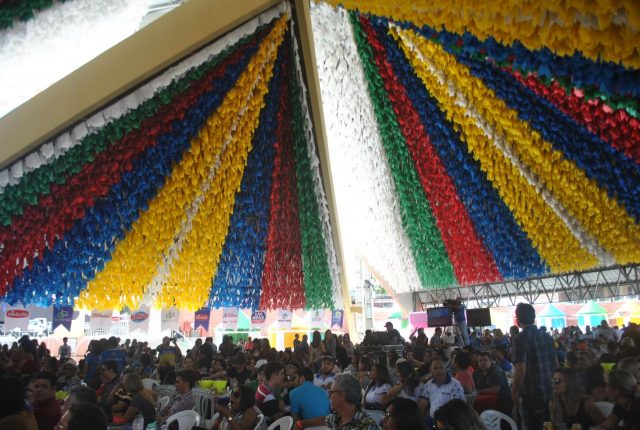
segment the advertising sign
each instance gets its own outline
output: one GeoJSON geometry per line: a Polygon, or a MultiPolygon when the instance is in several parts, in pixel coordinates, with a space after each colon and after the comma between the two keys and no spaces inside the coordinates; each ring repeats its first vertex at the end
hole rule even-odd
{"type": "Polygon", "coordinates": [[[342,329],[344,311],[342,310],[333,310],[332,313],[331,324],[331,328],[334,329],[342,329]]]}
{"type": "Polygon", "coordinates": [[[147,333],[149,327],[150,309],[147,307],[141,307],[141,308],[132,312],[130,317],[130,321],[129,330],[131,331],[140,330],[147,333]]]}
{"type": "Polygon", "coordinates": [[[180,311],[174,307],[164,308],[161,311],[161,331],[170,330],[177,331],[179,326],[179,321],[180,311]]]}
{"type": "Polygon", "coordinates": [[[313,309],[311,310],[310,311],[310,327],[312,330],[317,329],[323,329],[324,323],[324,310],[322,309],[313,309]]]}
{"type": "Polygon", "coordinates": [[[235,307],[231,308],[224,308],[223,311],[222,330],[236,330],[238,325],[239,308],[235,307]]]}
{"type": "Polygon", "coordinates": [[[210,312],[210,308],[202,308],[195,312],[194,319],[194,329],[202,328],[208,332],[209,330],[210,312]]]}
{"type": "Polygon", "coordinates": [[[251,323],[252,329],[259,330],[261,330],[266,320],[266,311],[257,310],[252,312],[251,317],[251,323]]]}
{"type": "Polygon", "coordinates": [[[5,333],[17,328],[24,332],[28,331],[29,317],[30,313],[25,307],[21,306],[11,306],[7,304],[5,313],[4,324],[4,329],[5,333]]]}
{"type": "Polygon", "coordinates": [[[291,310],[284,309],[280,309],[282,310],[279,310],[278,323],[278,328],[283,329],[290,329],[292,325],[292,321],[293,313],[291,310]]]}
{"type": "Polygon", "coordinates": [[[101,330],[107,332],[111,329],[112,323],[112,311],[102,311],[92,310],[90,317],[90,330],[95,332],[101,330]]]}
{"type": "Polygon", "coordinates": [[[52,330],[54,330],[60,325],[64,327],[67,331],[71,331],[71,323],[74,315],[72,306],[53,306],[53,315],[52,330]]]}

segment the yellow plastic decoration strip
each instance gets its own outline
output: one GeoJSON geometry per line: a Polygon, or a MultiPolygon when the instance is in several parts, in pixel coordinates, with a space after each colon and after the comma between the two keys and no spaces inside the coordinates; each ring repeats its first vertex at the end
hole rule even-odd
{"type": "Polygon", "coordinates": [[[228,107],[243,116],[219,159],[219,167],[201,204],[193,220],[192,227],[185,239],[178,255],[173,261],[170,273],[165,282],[157,303],[164,307],[179,304],[182,308],[196,309],[202,307],[208,298],[228,230],[236,194],[239,190],[243,174],[252,145],[253,135],[259,124],[260,111],[264,105],[264,98],[268,91],[268,83],[271,79],[276,58],[277,48],[282,42],[287,23],[281,20],[274,30],[269,51],[261,49],[258,53],[259,63],[265,65],[259,71],[258,81],[248,74],[241,76],[239,85],[252,88],[251,96],[248,100],[236,99],[236,105],[228,107]]]}
{"type": "Polygon", "coordinates": [[[619,264],[626,264],[640,260],[640,228],[622,207],[571,161],[564,158],[562,152],[556,150],[525,122],[520,120],[516,111],[512,109],[479,79],[471,75],[467,67],[459,63],[439,45],[427,40],[413,32],[400,30],[404,36],[413,43],[419,44],[422,54],[433,62],[437,69],[447,71],[447,76],[463,94],[470,104],[476,107],[485,119],[489,120],[499,138],[504,140],[508,150],[537,180],[566,210],[576,221],[612,255],[619,264]]]}
{"type": "Polygon", "coordinates": [[[602,59],[622,64],[627,67],[640,68],[640,3],[636,0],[569,0],[565,1],[479,0],[434,0],[426,1],[404,0],[323,0],[334,6],[341,5],[348,9],[390,18],[396,21],[409,21],[420,27],[427,25],[438,30],[444,27],[449,31],[461,34],[468,31],[482,40],[493,37],[501,43],[511,45],[517,40],[530,50],[547,47],[558,54],[572,56],[576,50],[592,60],[602,59]]]}
{"type": "Polygon", "coordinates": [[[117,244],[111,259],[79,295],[76,306],[86,309],[110,309],[119,308],[125,305],[133,309],[137,308],[148,286],[158,271],[159,267],[164,266],[176,237],[184,226],[187,216],[185,211],[202,192],[202,182],[208,179],[209,167],[220,152],[225,139],[232,131],[239,109],[237,100],[247,100],[253,87],[250,83],[256,81],[263,66],[259,61],[267,61],[265,53],[273,49],[274,43],[283,37],[287,16],[283,16],[265,39],[234,87],[226,95],[218,110],[208,119],[206,124],[192,141],[190,147],[154,199],[150,202],[148,210],[140,216],[124,239],[117,244]]]}
{"type": "MultiPolygon", "coordinates": [[[[576,238],[558,216],[545,202],[535,189],[520,173],[503,152],[498,149],[468,113],[465,105],[456,101],[455,91],[460,88],[450,89],[446,82],[440,82],[439,78],[421,57],[432,59],[434,54],[431,46],[423,39],[418,37],[412,32],[400,30],[394,27],[390,30],[394,37],[401,40],[400,45],[416,72],[447,117],[452,123],[493,185],[512,212],[516,220],[527,234],[543,259],[547,262],[553,272],[560,272],[593,267],[599,262],[582,247],[576,238]],[[419,52],[412,52],[413,46],[419,52]]],[[[461,70],[441,69],[451,73],[461,72],[461,70]]],[[[461,79],[457,74],[453,79],[461,79]]]]}

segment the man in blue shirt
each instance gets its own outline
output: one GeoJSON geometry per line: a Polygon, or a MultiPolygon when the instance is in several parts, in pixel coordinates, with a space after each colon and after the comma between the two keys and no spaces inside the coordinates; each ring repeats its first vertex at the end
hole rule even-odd
{"type": "Polygon", "coordinates": [[[469,338],[468,329],[466,323],[466,308],[459,298],[452,300],[446,300],[444,304],[449,306],[452,312],[455,319],[456,324],[460,332],[460,336],[461,346],[469,345],[469,338]]]}
{"type": "Polygon", "coordinates": [[[127,363],[127,356],[124,350],[119,347],[119,339],[113,336],[108,339],[108,348],[101,353],[100,358],[100,362],[104,363],[109,360],[115,361],[117,365],[117,374],[120,374],[126,365],[127,363]]]}
{"type": "Polygon", "coordinates": [[[290,392],[291,407],[290,411],[293,417],[295,422],[300,419],[309,419],[328,415],[330,411],[328,392],[313,384],[314,375],[311,369],[303,367],[297,370],[298,380],[298,387],[294,389],[290,392]]]}
{"type": "Polygon", "coordinates": [[[511,390],[512,398],[515,403],[522,397],[522,406],[523,420],[527,428],[532,429],[542,428],[543,423],[548,420],[548,405],[552,395],[551,380],[555,369],[558,365],[552,338],[542,333],[535,325],[535,309],[530,304],[519,303],[516,308],[516,316],[518,324],[523,330],[514,340],[512,358],[513,356],[514,373],[511,390]]]}

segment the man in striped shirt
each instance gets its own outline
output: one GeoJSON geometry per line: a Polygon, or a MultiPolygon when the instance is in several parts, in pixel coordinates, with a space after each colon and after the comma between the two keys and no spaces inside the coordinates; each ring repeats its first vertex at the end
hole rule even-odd
{"type": "Polygon", "coordinates": [[[284,402],[279,396],[277,390],[283,386],[285,377],[285,367],[283,363],[279,362],[268,362],[264,368],[264,381],[257,388],[255,397],[256,405],[265,416],[265,420],[268,425],[279,418],[283,416],[284,410],[284,402]]]}

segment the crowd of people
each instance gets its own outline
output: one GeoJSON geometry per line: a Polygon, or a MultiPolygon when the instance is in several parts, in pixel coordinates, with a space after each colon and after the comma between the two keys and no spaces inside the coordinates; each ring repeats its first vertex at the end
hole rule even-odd
{"type": "Polygon", "coordinates": [[[197,340],[192,348],[182,352],[173,338],[165,337],[157,347],[141,341],[114,338],[90,341],[87,353],[76,362],[65,338],[57,354],[50,353],[45,344],[26,336],[0,350],[0,430],[94,430],[130,423],[140,415],[145,427],[153,422],[158,429],[176,412],[195,409],[194,389],[200,380],[228,381],[228,402],[215,402],[209,418],[217,412],[214,429],[251,430],[262,421],[265,427],[287,414],[293,417],[296,429],[318,426],[347,430],[354,429],[485,429],[479,414],[488,409],[502,411],[526,429],[541,429],[546,421],[556,428],[568,428],[577,423],[583,428],[640,429],[640,401],[636,395],[640,373],[640,330],[634,323],[620,329],[608,326],[605,320],[597,329],[570,327],[561,331],[536,327],[534,307],[520,303],[515,310],[518,323],[505,334],[500,329],[448,334],[449,328],[436,328],[430,339],[422,329],[415,330],[406,342],[390,322],[385,333],[367,333],[362,345],[354,345],[347,334],[338,336],[330,331],[313,333],[310,339],[296,335],[293,346],[277,352],[265,338],[234,342],[229,335],[217,346],[211,337],[197,340]],[[175,395],[169,403],[160,407],[157,391],[143,383],[149,378],[161,386],[173,386],[175,395]],[[401,349],[376,348],[372,340],[401,345],[401,349]],[[601,409],[599,402],[611,402],[611,411],[601,409]],[[64,391],[64,400],[55,394],[64,391]]]}

